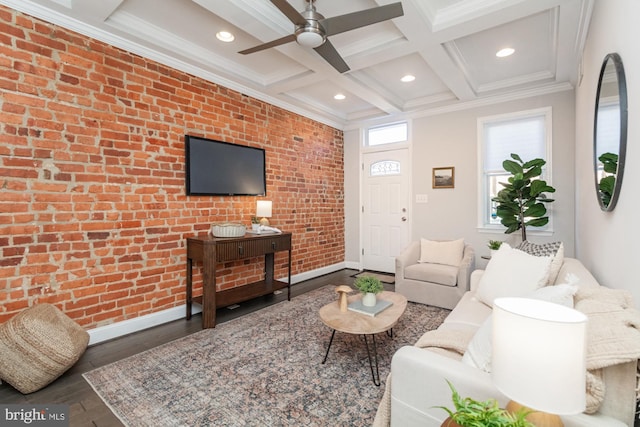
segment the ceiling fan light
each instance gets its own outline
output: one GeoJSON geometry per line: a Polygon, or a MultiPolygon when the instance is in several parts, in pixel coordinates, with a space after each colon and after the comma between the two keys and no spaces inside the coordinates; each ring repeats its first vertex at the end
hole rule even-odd
{"type": "Polygon", "coordinates": [[[325,38],[320,34],[316,32],[310,31],[304,31],[296,35],[296,39],[297,43],[303,46],[311,48],[315,48],[321,45],[325,42],[325,38]]]}

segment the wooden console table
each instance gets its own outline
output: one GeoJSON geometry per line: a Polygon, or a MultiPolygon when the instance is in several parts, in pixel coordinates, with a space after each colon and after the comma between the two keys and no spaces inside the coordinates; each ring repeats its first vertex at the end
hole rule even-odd
{"type": "Polygon", "coordinates": [[[236,238],[217,238],[209,235],[187,238],[187,267],[186,316],[187,320],[191,318],[192,303],[196,302],[202,304],[202,316],[203,328],[211,328],[216,326],[216,308],[227,306],[272,293],[277,290],[287,288],[289,301],[291,294],[291,233],[265,234],[264,235],[250,234],[236,238]],[[216,291],[216,268],[218,263],[256,257],[264,256],[265,270],[264,280],[221,291],[216,291]],[[274,279],[274,259],[275,253],[281,251],[288,251],[288,279],[286,283],[274,279]],[[196,297],[192,297],[192,269],[193,261],[201,261],[203,265],[203,295],[196,297]]]}

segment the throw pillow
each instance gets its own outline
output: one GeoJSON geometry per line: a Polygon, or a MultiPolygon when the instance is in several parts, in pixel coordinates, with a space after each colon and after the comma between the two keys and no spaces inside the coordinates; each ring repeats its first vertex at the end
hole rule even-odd
{"type": "Polygon", "coordinates": [[[419,262],[422,263],[429,263],[449,265],[457,267],[459,266],[462,260],[464,251],[464,239],[460,239],[452,241],[433,241],[425,239],[421,239],[421,250],[419,262]]]}
{"type": "Polygon", "coordinates": [[[492,316],[489,316],[483,323],[477,331],[470,342],[462,358],[463,363],[467,364],[483,371],[487,372],[491,372],[492,346],[492,316]]]}
{"type": "Polygon", "coordinates": [[[495,298],[504,297],[521,297],[547,284],[552,257],[537,257],[503,244],[493,256],[487,265],[486,269],[479,282],[476,297],[482,302],[491,307],[495,298]]]}
{"type": "Polygon", "coordinates": [[[555,242],[539,244],[532,243],[526,240],[517,245],[516,249],[523,251],[531,255],[544,257],[547,256],[553,256],[554,258],[551,264],[548,281],[547,284],[551,285],[555,282],[564,260],[564,248],[562,242],[555,242]]]}
{"type": "MultiPolygon", "coordinates": [[[[492,316],[489,316],[483,323],[474,335],[468,346],[466,351],[463,356],[462,361],[468,365],[473,366],[486,372],[491,372],[492,346],[492,316]]],[[[541,300],[563,305],[573,308],[574,304],[573,297],[578,290],[578,285],[560,284],[559,285],[542,287],[526,295],[525,298],[541,300]]]]}
{"type": "Polygon", "coordinates": [[[570,284],[557,284],[559,285],[547,286],[540,288],[525,296],[527,298],[537,299],[562,305],[572,308],[574,307],[574,296],[578,290],[578,285],[570,284]]]}

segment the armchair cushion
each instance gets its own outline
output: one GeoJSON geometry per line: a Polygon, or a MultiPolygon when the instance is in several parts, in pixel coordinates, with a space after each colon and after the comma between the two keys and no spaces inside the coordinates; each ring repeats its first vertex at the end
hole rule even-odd
{"type": "Polygon", "coordinates": [[[449,266],[451,265],[435,264],[423,263],[411,265],[405,268],[405,278],[415,280],[435,283],[450,286],[456,286],[459,267],[449,266]]]}
{"type": "Polygon", "coordinates": [[[462,261],[464,249],[464,239],[460,239],[452,241],[433,241],[425,239],[421,239],[421,249],[419,262],[422,263],[443,264],[458,267],[462,261]]]}

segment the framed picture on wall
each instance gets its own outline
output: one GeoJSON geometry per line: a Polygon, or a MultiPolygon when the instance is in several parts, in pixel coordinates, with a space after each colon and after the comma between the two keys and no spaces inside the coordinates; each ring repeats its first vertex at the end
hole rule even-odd
{"type": "Polygon", "coordinates": [[[452,167],[445,167],[433,168],[433,176],[432,187],[435,189],[450,188],[454,188],[455,173],[455,169],[452,165],[452,167]]]}

